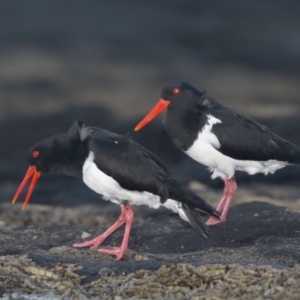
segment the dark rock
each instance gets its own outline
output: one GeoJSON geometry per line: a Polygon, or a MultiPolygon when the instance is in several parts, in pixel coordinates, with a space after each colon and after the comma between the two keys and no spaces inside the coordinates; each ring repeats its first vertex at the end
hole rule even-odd
{"type": "MultiPolygon", "coordinates": [[[[257,263],[287,266],[300,262],[299,248],[300,244],[300,235],[299,230],[300,224],[299,213],[290,211],[283,207],[279,207],[261,202],[253,202],[233,207],[226,222],[210,228],[210,236],[206,241],[194,229],[175,215],[162,215],[153,218],[144,224],[133,227],[128,251],[123,260],[118,262],[111,256],[102,254],[95,250],[73,248],[71,244],[82,241],[81,232],[89,232],[91,238],[100,234],[106,228],[102,227],[72,226],[49,226],[41,228],[28,227],[24,228],[4,228],[0,230],[2,244],[0,255],[23,254],[28,254],[37,264],[45,267],[59,263],[72,264],[78,264],[85,267],[79,272],[87,277],[87,281],[92,280],[100,276],[99,271],[104,268],[114,272],[132,272],[142,268],[151,270],[156,269],[163,264],[174,262],[188,262],[197,265],[211,263],[239,263],[243,264],[252,263],[257,263]],[[137,254],[148,259],[137,261],[136,256],[137,254]]],[[[123,237],[123,230],[119,230],[103,243],[102,247],[111,247],[120,245],[123,237]]]]}

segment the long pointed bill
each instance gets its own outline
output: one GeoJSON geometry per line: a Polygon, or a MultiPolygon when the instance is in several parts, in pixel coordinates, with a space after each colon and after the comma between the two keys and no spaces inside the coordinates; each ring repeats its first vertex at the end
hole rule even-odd
{"type": "Polygon", "coordinates": [[[148,114],[135,128],[134,131],[137,131],[141,129],[151,121],[159,114],[167,109],[170,103],[170,101],[165,100],[161,98],[157,104],[148,114]]]}
{"type": "Polygon", "coordinates": [[[32,177],[32,180],[25,199],[22,209],[23,210],[25,209],[29,201],[37,181],[41,174],[41,172],[38,172],[35,166],[30,166],[24,178],[15,195],[12,201],[13,205],[16,202],[20,194],[31,177],[32,177]]]}

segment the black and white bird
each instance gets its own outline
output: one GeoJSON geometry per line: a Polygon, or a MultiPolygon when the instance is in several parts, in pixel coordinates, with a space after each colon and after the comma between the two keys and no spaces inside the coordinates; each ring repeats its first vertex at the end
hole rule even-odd
{"type": "Polygon", "coordinates": [[[103,199],[111,201],[121,206],[121,214],[119,218],[109,229],[99,236],[89,241],[72,245],[76,247],[87,247],[98,248],[108,236],[125,223],[125,232],[121,247],[111,249],[99,249],[100,252],[116,255],[118,261],[122,258],[127,249],[134,214],[130,205],[147,205],[153,208],[163,206],[179,214],[181,218],[188,222],[206,238],[207,228],[201,217],[201,212],[218,217],[216,210],[197,195],[182,186],[172,178],[168,171],[156,156],[129,138],[115,134],[105,130],[93,127],[87,127],[81,122],[75,122],[67,133],[59,134],[43,140],[30,148],[28,154],[29,168],[22,182],[13,199],[14,204],[28,181],[32,177],[31,183],[23,206],[23,210],[28,203],[36,183],[41,174],[48,173],[60,173],[81,178],[87,186],[97,193],[102,195],[103,199]]]}
{"type": "Polygon", "coordinates": [[[160,100],[145,118],[136,126],[135,131],[139,130],[148,123],[160,113],[167,110],[164,119],[164,126],[168,134],[176,146],[196,161],[208,167],[212,172],[212,178],[221,177],[225,184],[223,196],[216,209],[221,213],[220,220],[212,217],[205,224],[213,225],[226,220],[227,215],[237,188],[235,177],[235,171],[244,171],[251,175],[258,173],[271,174],[287,165],[300,163],[300,148],[269,131],[267,127],[261,125],[252,119],[242,115],[220,104],[207,96],[205,92],[201,92],[188,83],[180,81],[173,81],[163,87],[160,100]]]}

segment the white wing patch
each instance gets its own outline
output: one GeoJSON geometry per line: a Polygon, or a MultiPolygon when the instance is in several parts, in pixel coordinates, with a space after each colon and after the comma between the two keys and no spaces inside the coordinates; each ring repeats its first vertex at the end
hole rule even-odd
{"type": "Polygon", "coordinates": [[[214,124],[222,123],[221,120],[218,119],[211,115],[207,115],[208,121],[207,119],[207,123],[204,127],[203,130],[199,133],[198,138],[199,141],[202,142],[211,144],[214,147],[218,149],[221,147],[219,146],[221,146],[219,141],[215,134],[214,135],[211,131],[214,124]]]}
{"type": "Polygon", "coordinates": [[[214,169],[218,167],[218,162],[221,158],[222,154],[219,151],[215,150],[221,147],[220,143],[216,135],[211,132],[213,125],[222,122],[216,118],[211,115],[207,115],[208,120],[207,123],[199,134],[197,138],[193,144],[186,152],[187,156],[188,155],[198,162],[202,163],[202,164],[214,169]]]}
{"type": "Polygon", "coordinates": [[[214,124],[222,123],[220,120],[211,115],[207,115],[208,120],[202,131],[199,134],[193,145],[185,153],[198,162],[208,167],[213,173],[212,178],[220,177],[223,179],[228,179],[232,178],[237,170],[246,172],[251,175],[258,173],[263,173],[266,175],[269,173],[273,173],[277,170],[284,167],[289,164],[286,162],[274,160],[263,161],[237,160],[223,154],[217,150],[221,147],[221,145],[216,135],[211,131],[214,124]]]}

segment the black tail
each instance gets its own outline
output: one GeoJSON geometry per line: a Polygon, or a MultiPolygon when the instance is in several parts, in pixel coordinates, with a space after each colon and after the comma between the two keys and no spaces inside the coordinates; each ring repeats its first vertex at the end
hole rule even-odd
{"type": "Polygon", "coordinates": [[[208,231],[206,225],[201,216],[201,212],[209,215],[219,219],[220,213],[214,208],[210,205],[204,200],[188,189],[183,187],[176,182],[172,182],[169,186],[169,195],[171,199],[176,200],[182,203],[182,208],[189,222],[194,228],[200,232],[203,237],[207,238],[208,231]]]}
{"type": "Polygon", "coordinates": [[[182,203],[182,208],[189,222],[196,230],[200,232],[203,237],[207,238],[208,230],[206,225],[202,218],[201,213],[201,212],[215,217],[219,219],[219,217],[220,213],[214,208],[210,205],[204,200],[188,189],[187,188],[183,188],[183,189],[190,200],[196,201],[198,205],[196,206],[192,206],[185,203],[182,203]]]}
{"type": "Polygon", "coordinates": [[[185,199],[183,200],[187,200],[188,198],[188,201],[180,201],[182,202],[193,208],[206,214],[214,217],[219,219],[219,217],[220,213],[212,206],[209,204],[203,199],[187,188],[181,187],[183,194],[184,192],[185,199]]]}
{"type": "Polygon", "coordinates": [[[203,220],[200,212],[191,207],[186,204],[183,203],[182,206],[182,210],[183,210],[185,215],[188,220],[188,221],[193,228],[200,232],[201,235],[205,238],[207,238],[208,232],[207,226],[203,220]]]}

